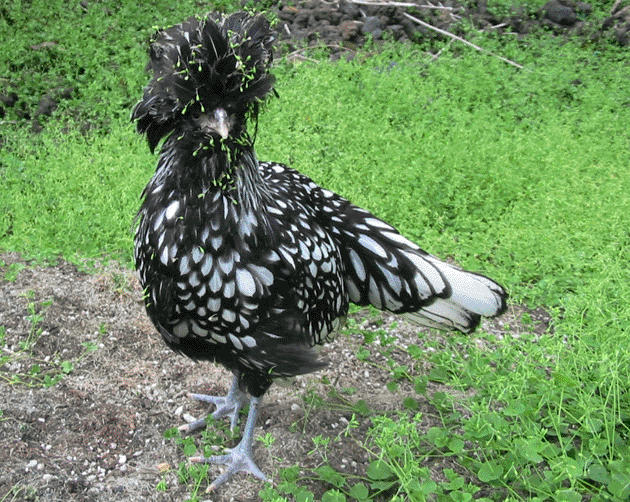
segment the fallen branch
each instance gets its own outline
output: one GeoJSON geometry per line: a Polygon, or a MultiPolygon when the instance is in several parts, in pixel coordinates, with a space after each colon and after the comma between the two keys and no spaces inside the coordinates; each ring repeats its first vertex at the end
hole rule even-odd
{"type": "Polygon", "coordinates": [[[454,10],[454,8],[445,6],[423,5],[412,3],[392,1],[383,1],[361,0],[351,0],[352,3],[366,5],[377,6],[411,7],[444,10],[454,10]]]}
{"type": "Polygon", "coordinates": [[[403,15],[414,22],[434,31],[452,38],[461,42],[479,51],[495,57],[503,61],[520,69],[524,69],[524,67],[515,62],[497,55],[470,42],[469,42],[462,38],[449,32],[433,26],[405,12],[402,12],[403,15]]]}

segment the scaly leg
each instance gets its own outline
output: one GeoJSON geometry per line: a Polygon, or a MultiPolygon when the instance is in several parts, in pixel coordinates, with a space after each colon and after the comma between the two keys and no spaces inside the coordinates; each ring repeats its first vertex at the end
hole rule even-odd
{"type": "Polygon", "coordinates": [[[268,481],[266,475],[258,468],[253,459],[253,437],[260,399],[255,397],[250,397],[249,411],[242,438],[236,447],[230,450],[229,454],[209,457],[191,457],[189,460],[193,462],[202,463],[223,464],[227,465],[227,469],[209,486],[208,491],[215,489],[226,481],[239,471],[247,472],[264,481],[268,481]]]}
{"type": "MultiPolygon", "coordinates": [[[[230,417],[230,422],[231,430],[235,429],[237,424],[240,411],[249,400],[249,396],[240,390],[238,384],[238,378],[235,374],[228,394],[224,397],[207,395],[203,394],[188,394],[188,397],[198,400],[214,404],[217,408],[212,414],[215,420],[226,416],[230,417]]],[[[206,419],[202,418],[178,428],[183,433],[191,433],[206,426],[206,419]]]]}

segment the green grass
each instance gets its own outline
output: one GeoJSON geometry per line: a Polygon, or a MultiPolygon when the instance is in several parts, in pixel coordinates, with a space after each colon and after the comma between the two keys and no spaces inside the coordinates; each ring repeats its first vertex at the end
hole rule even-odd
{"type": "Polygon", "coordinates": [[[151,175],[153,159],[146,151],[146,146],[134,136],[130,126],[123,123],[115,123],[110,134],[97,134],[85,138],[74,131],[62,132],[53,125],[40,137],[19,136],[8,152],[0,153],[3,166],[0,225],[3,247],[46,258],[62,255],[71,259],[108,255],[129,263],[131,259],[130,241],[133,217],[144,183],[143,179],[151,175]]]}
{"type": "MultiPolygon", "coordinates": [[[[25,0],[7,0],[0,16],[0,31],[3,40],[0,58],[0,92],[17,91],[20,98],[16,107],[7,109],[7,120],[16,120],[15,110],[24,107],[34,112],[40,99],[49,92],[55,98],[65,89],[72,89],[71,99],[61,100],[57,114],[69,121],[80,121],[85,127],[102,128],[112,120],[129,117],[131,107],[138,97],[138,90],[145,82],[143,71],[148,53],[146,42],[157,29],[172,25],[197,12],[200,6],[194,0],[141,2],[137,3],[106,0],[90,3],[84,8],[78,3],[69,4],[64,0],[41,2],[25,0]]],[[[217,3],[218,7],[227,8],[234,4],[226,0],[217,3]]]]}
{"type": "MultiPolygon", "coordinates": [[[[525,72],[453,43],[434,61],[418,50],[393,46],[372,57],[360,55],[353,63],[277,63],[279,100],[270,103],[260,122],[257,144],[259,158],[286,162],[390,222],[432,252],[491,276],[510,288],[513,302],[550,311],[553,330],[536,336],[525,315],[522,331],[498,337],[481,332],[475,339],[456,336],[437,342],[425,337],[417,342],[434,346],[432,352],[409,348],[411,357],[432,363],[430,374],[416,374],[391,362],[392,383],[409,380],[422,395],[430,379],[460,390],[475,389],[470,398],[455,400],[447,393],[426,394],[440,414],[441,424],[423,435],[413,431],[423,417],[415,412],[413,399],[399,403],[404,420],[375,416],[369,436],[361,445],[373,455],[366,479],[350,479],[324,468],[308,475],[327,483],[326,499],[390,500],[466,500],[483,495],[488,500],[624,500],[630,494],[629,408],[630,340],[630,284],[628,216],[630,205],[630,97],[630,69],[618,47],[552,39],[543,34],[526,42],[479,36],[474,42],[526,66],[525,72]],[[445,470],[442,480],[432,479],[426,466],[447,458],[456,462],[459,471],[445,470]]],[[[143,187],[151,175],[156,161],[128,122],[129,110],[141,92],[147,40],[153,26],[176,22],[195,11],[192,3],[162,4],[150,13],[104,2],[111,14],[88,13],[75,31],[49,21],[51,13],[30,13],[12,44],[3,44],[0,83],[15,71],[28,82],[30,103],[52,86],[76,85],[75,96],[50,120],[41,136],[33,137],[19,125],[3,129],[0,156],[0,248],[39,258],[63,257],[76,262],[105,255],[130,264],[132,219],[143,187]],[[54,39],[65,41],[44,54],[24,47],[54,39]],[[98,56],[76,66],[83,45],[98,56]],[[85,120],[97,125],[85,134],[77,131],[85,120]]],[[[309,500],[296,472],[285,470],[279,487],[261,492],[263,500],[309,500]]],[[[182,482],[199,482],[204,473],[179,466],[182,482]]],[[[317,451],[335,448],[320,442],[317,451]]]]}

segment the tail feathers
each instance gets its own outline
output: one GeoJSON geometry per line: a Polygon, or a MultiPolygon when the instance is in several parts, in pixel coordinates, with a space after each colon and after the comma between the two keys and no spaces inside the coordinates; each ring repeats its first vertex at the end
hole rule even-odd
{"type": "Polygon", "coordinates": [[[416,312],[412,312],[403,314],[406,319],[416,324],[423,326],[440,330],[457,330],[464,333],[471,333],[478,325],[482,316],[471,312],[458,305],[447,300],[437,299],[431,306],[423,308],[416,312]]]}
{"type": "Polygon", "coordinates": [[[502,314],[507,308],[507,294],[502,287],[487,277],[463,270],[443,262],[432,256],[426,258],[434,264],[450,287],[451,293],[448,298],[437,298],[432,304],[404,315],[411,321],[424,326],[445,330],[456,330],[466,333],[472,332],[478,326],[482,316],[487,317],[494,317],[502,314]]]}
{"type": "Polygon", "coordinates": [[[441,273],[444,279],[451,287],[450,301],[473,313],[488,317],[493,317],[501,314],[507,309],[506,300],[507,294],[501,286],[485,276],[463,270],[443,262],[432,256],[427,256],[427,260],[431,261],[441,273]]]}

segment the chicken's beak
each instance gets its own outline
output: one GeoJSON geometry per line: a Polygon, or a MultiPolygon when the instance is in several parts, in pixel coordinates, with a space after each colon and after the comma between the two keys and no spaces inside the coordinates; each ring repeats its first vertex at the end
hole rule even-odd
{"type": "Polygon", "coordinates": [[[221,108],[217,108],[214,112],[214,128],[219,134],[223,140],[227,139],[229,135],[231,122],[230,124],[227,112],[221,108]]]}
{"type": "Polygon", "coordinates": [[[198,124],[206,134],[217,133],[224,140],[228,138],[232,122],[225,109],[221,108],[216,108],[211,114],[205,115],[198,119],[198,124]]]}

